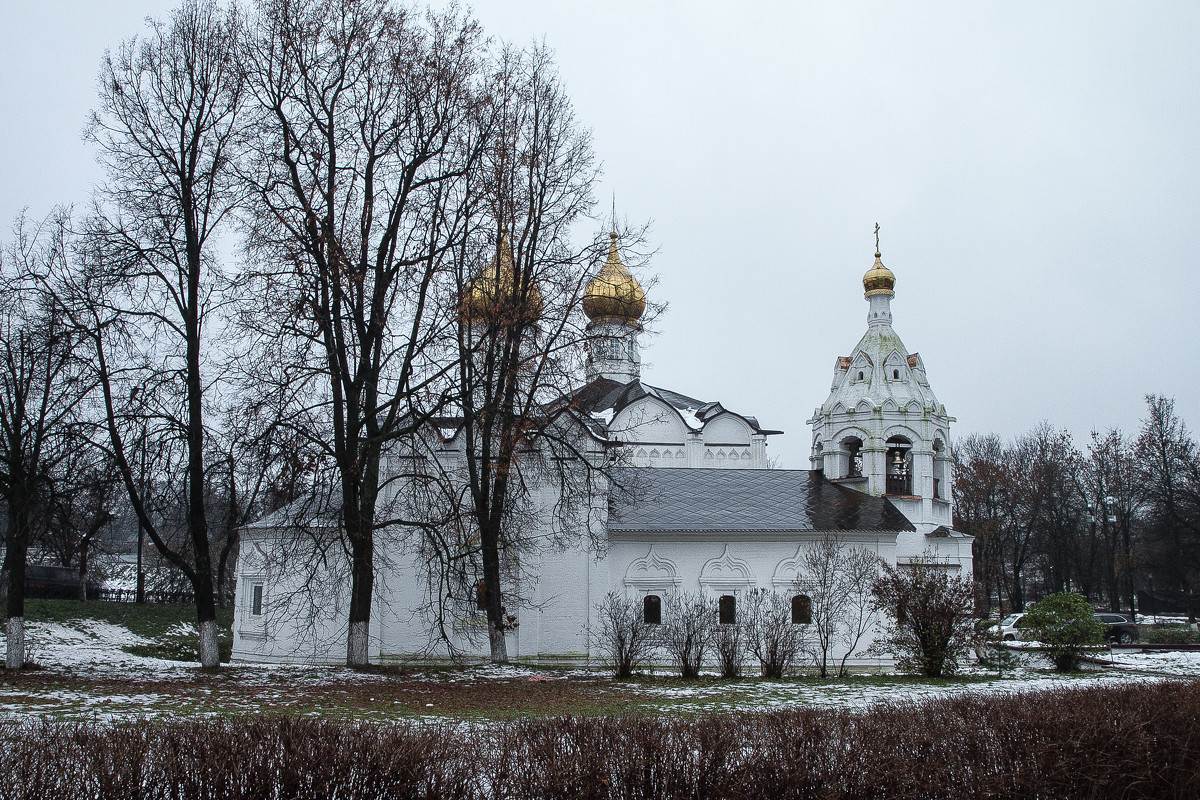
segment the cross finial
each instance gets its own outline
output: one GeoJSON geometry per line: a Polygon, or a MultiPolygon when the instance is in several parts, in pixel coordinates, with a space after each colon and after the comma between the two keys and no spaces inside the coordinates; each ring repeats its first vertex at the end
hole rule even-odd
{"type": "Polygon", "coordinates": [[[880,227],[877,221],[875,224],[874,233],[875,233],[876,251],[875,256],[877,258],[881,257],[879,239],[879,235],[880,227]]]}

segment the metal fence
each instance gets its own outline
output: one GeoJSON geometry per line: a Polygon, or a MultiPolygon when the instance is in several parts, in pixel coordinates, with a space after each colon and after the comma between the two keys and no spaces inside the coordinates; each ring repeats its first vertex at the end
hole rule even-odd
{"type": "MultiPolygon", "coordinates": [[[[185,591],[160,591],[146,590],[144,594],[144,601],[151,603],[176,603],[189,604],[194,602],[195,597],[193,592],[185,591]]],[[[137,601],[137,592],[133,589],[105,589],[100,590],[96,599],[103,601],[132,603],[137,601]]]]}

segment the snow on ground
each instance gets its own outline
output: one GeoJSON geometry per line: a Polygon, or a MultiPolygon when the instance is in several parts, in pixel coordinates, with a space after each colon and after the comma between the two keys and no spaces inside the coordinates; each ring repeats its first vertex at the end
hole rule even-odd
{"type": "MultiPolygon", "coordinates": [[[[402,677],[385,672],[361,672],[335,666],[236,664],[223,667],[217,675],[202,673],[195,664],[130,654],[123,648],[152,643],[122,627],[95,620],[81,620],[65,624],[37,622],[26,625],[30,657],[41,669],[0,684],[0,719],[39,717],[105,719],[224,713],[252,713],[263,708],[287,709],[289,713],[316,714],[349,690],[371,695],[401,681],[425,681],[461,686],[466,682],[529,683],[576,680],[600,692],[627,698],[630,706],[649,707],[664,713],[755,710],[803,707],[828,708],[858,708],[877,703],[917,701],[959,694],[1036,691],[1067,686],[1100,685],[1173,678],[1200,678],[1200,652],[1104,652],[1082,674],[1055,674],[1037,654],[1021,653],[1019,665],[1001,675],[977,666],[967,669],[963,680],[939,681],[882,677],[821,681],[813,679],[774,681],[751,679],[686,682],[662,676],[618,683],[597,672],[577,669],[558,671],[521,666],[482,666],[460,669],[406,669],[402,677]]],[[[355,714],[353,703],[341,707],[355,714]]]]}

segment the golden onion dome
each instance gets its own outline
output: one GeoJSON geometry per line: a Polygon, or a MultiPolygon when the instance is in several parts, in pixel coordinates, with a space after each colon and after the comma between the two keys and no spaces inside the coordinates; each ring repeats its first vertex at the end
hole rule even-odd
{"type": "Polygon", "coordinates": [[[587,284],[582,302],[583,311],[590,320],[594,321],[604,318],[618,318],[635,324],[645,311],[645,294],[638,281],[621,262],[617,247],[617,233],[610,233],[609,255],[606,262],[595,277],[587,284]]]}
{"type": "Polygon", "coordinates": [[[471,323],[514,324],[532,324],[540,318],[543,308],[543,300],[536,283],[530,286],[527,295],[521,299],[516,298],[514,261],[511,247],[506,232],[501,237],[499,252],[487,269],[473,279],[466,288],[460,308],[459,321],[471,323]]]}
{"type": "Polygon", "coordinates": [[[893,272],[883,265],[880,252],[876,251],[874,264],[865,274],[863,278],[863,284],[866,298],[883,294],[894,295],[895,276],[893,272]]]}

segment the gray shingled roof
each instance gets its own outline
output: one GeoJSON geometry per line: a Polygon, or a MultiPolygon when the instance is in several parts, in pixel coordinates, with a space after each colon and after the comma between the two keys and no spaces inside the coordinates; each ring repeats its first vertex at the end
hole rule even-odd
{"type": "Polygon", "coordinates": [[[614,475],[614,483],[630,487],[629,491],[615,490],[610,499],[609,531],[909,531],[916,530],[903,514],[885,498],[875,497],[828,482],[820,471],[639,468],[621,468],[614,475]]]}

